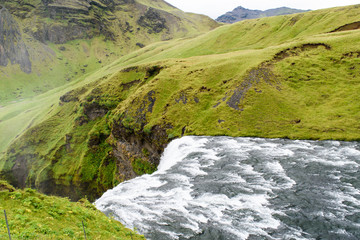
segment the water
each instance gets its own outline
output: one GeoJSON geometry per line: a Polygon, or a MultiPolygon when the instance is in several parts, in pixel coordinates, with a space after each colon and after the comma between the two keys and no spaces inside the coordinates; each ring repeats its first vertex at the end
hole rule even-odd
{"type": "Polygon", "coordinates": [[[246,239],[360,239],[360,178],[358,173],[360,162],[360,144],[353,142],[323,141],[296,141],[276,139],[213,137],[184,137],[169,144],[164,153],[158,171],[152,175],[146,175],[121,184],[105,193],[96,203],[97,208],[105,213],[114,217],[130,228],[135,228],[147,238],[152,240],[185,239],[197,240],[246,239]]]}

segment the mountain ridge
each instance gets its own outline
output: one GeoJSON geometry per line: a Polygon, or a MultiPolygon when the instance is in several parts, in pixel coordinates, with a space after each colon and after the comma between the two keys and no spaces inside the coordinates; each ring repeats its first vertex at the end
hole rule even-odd
{"type": "Polygon", "coordinates": [[[253,10],[245,8],[241,6],[239,6],[233,10],[226,13],[220,16],[216,19],[216,21],[226,23],[233,23],[249,19],[254,19],[258,18],[275,16],[292,14],[297,13],[305,12],[310,10],[303,10],[284,7],[277,8],[265,10],[264,11],[260,10],[253,10]]]}

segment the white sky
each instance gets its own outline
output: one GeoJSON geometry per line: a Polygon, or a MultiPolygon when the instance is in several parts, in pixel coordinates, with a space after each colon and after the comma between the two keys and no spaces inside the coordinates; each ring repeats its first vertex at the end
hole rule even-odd
{"type": "Polygon", "coordinates": [[[186,12],[201,13],[209,16],[215,18],[229,11],[232,11],[235,7],[241,6],[250,9],[266,10],[271,8],[286,7],[308,10],[309,9],[313,10],[332,7],[349,5],[360,4],[360,0],[164,0],[176,7],[186,12]]]}

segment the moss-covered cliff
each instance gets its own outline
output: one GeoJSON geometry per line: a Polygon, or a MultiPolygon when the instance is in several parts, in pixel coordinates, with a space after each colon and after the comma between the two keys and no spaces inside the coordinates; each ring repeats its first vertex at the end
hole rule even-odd
{"type": "Polygon", "coordinates": [[[6,67],[10,61],[11,64],[19,64],[22,71],[26,73],[31,73],[31,63],[29,58],[29,54],[27,50],[24,42],[21,35],[19,27],[17,23],[7,9],[1,6],[0,7],[0,66],[6,67]]]}

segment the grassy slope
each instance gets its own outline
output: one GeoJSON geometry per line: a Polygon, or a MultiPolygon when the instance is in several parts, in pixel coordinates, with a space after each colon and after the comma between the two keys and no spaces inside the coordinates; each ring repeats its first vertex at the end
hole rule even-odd
{"type": "MultiPolygon", "coordinates": [[[[44,25],[64,26],[68,24],[67,20],[55,20],[42,16],[41,8],[42,4],[40,0],[28,0],[24,1],[4,1],[4,6],[14,10],[18,16],[26,15],[26,18],[19,19],[13,14],[19,25],[32,62],[32,74],[27,74],[21,71],[19,65],[0,66],[0,107],[23,99],[35,96],[55,88],[72,82],[107,65],[120,57],[140,48],[137,44],[147,45],[162,40],[193,36],[206,32],[218,26],[216,22],[207,17],[194,14],[187,14],[169,5],[163,1],[137,1],[133,4],[124,4],[120,10],[97,13],[90,11],[90,18],[97,14],[111,16],[111,20],[104,18],[104,24],[108,25],[108,30],[114,34],[114,41],[109,41],[104,37],[99,37],[69,41],[63,44],[41,43],[32,37],[29,33],[35,32],[44,25]],[[150,6],[160,10],[159,17],[171,19],[165,24],[167,29],[157,32],[148,33],[149,29],[139,25],[138,20],[150,6]],[[36,8],[25,9],[21,7],[26,3],[36,6],[36,8]]],[[[100,34],[96,32],[96,37],[100,34]]]]}
{"type": "MultiPolygon", "coordinates": [[[[107,217],[96,209],[91,203],[84,199],[76,203],[72,202],[65,198],[46,196],[30,189],[20,190],[15,190],[5,182],[0,181],[0,209],[2,216],[5,209],[6,211],[11,233],[13,239],[71,239],[83,239],[84,235],[82,225],[83,220],[88,239],[132,239],[145,239],[144,237],[137,234],[121,225],[121,223],[107,217]]],[[[8,239],[8,234],[4,217],[0,217],[0,239],[8,239]]]]}
{"type": "MultiPolygon", "coordinates": [[[[147,89],[142,88],[135,94],[136,98],[153,89],[159,93],[155,108],[149,119],[151,125],[157,124],[164,118],[175,126],[173,135],[179,136],[183,126],[187,126],[187,134],[201,135],[205,134],[218,135],[304,138],[309,139],[335,139],[354,140],[359,139],[359,127],[356,123],[359,117],[357,101],[357,95],[359,80],[358,58],[344,58],[344,54],[355,51],[359,48],[358,42],[359,30],[345,34],[324,34],[277,47],[273,47],[261,50],[252,50],[202,57],[195,57],[180,61],[172,60],[165,63],[166,68],[157,77],[157,81],[148,84],[147,89]],[[242,112],[229,108],[222,99],[226,96],[230,97],[234,89],[240,85],[251,69],[255,68],[281,50],[308,43],[325,43],[331,46],[332,50],[326,50],[322,47],[305,51],[296,56],[292,56],[274,64],[271,69],[276,76],[276,83],[281,90],[264,82],[259,83],[248,91],[245,100],[240,104],[245,107],[242,112]],[[189,104],[176,103],[174,99],[178,98],[185,92],[189,99],[189,104]],[[194,97],[200,98],[200,104],[193,101],[194,97]],[[169,111],[164,111],[167,104],[171,106],[169,111]],[[212,90],[203,92],[202,87],[212,90]],[[297,120],[301,120],[300,124],[293,124],[297,120]],[[263,92],[257,94],[255,88],[263,92]],[[217,120],[225,120],[221,125],[217,120]],[[214,107],[219,102],[219,107],[214,107]]],[[[120,113],[128,108],[134,99],[130,98],[118,107],[120,113]]]]}
{"type": "MultiPolygon", "coordinates": [[[[36,187],[51,173],[59,184],[84,183],[93,183],[91,191],[99,193],[124,179],[114,173],[120,171],[113,164],[111,149],[114,140],[109,135],[113,125],[113,120],[120,121],[136,134],[150,133],[153,126],[170,124],[172,128],[167,130],[169,139],[181,136],[183,129],[185,135],[218,135],[272,137],[286,137],[294,139],[325,139],[358,140],[360,136],[358,94],[360,86],[359,49],[360,30],[332,33],[328,32],[341,26],[358,20],[359,6],[329,9],[301,14],[246,21],[221,27],[197,38],[156,43],[127,55],[71,86],[67,86],[36,98],[32,101],[0,109],[0,117],[7,116],[0,125],[4,130],[12,123],[26,119],[28,125],[31,113],[17,116],[17,110],[21,111],[25,104],[30,104],[34,109],[37,124],[15,142],[2,162],[4,169],[11,169],[14,165],[13,159],[18,155],[37,153],[28,181],[36,187]],[[95,103],[112,110],[106,115],[80,127],[77,121],[84,116],[84,105],[95,103]],[[156,100],[151,112],[145,112],[145,128],[139,122],[139,111],[144,105],[149,106],[148,95],[152,90],[156,100]],[[78,96],[79,101],[59,104],[58,97],[73,89],[78,89],[70,95],[78,96]],[[229,106],[228,101],[241,92],[243,97],[233,104],[238,110],[229,106]],[[66,151],[66,133],[71,135],[71,152],[66,151]],[[157,75],[147,76],[154,65],[162,68],[157,75]],[[94,148],[91,144],[95,138],[100,143],[94,148]],[[120,71],[129,66],[139,66],[125,71],[120,71]],[[134,82],[128,87],[123,86],[128,82],[134,82]]],[[[8,143],[13,139],[4,138],[3,142],[8,143]]]]}

